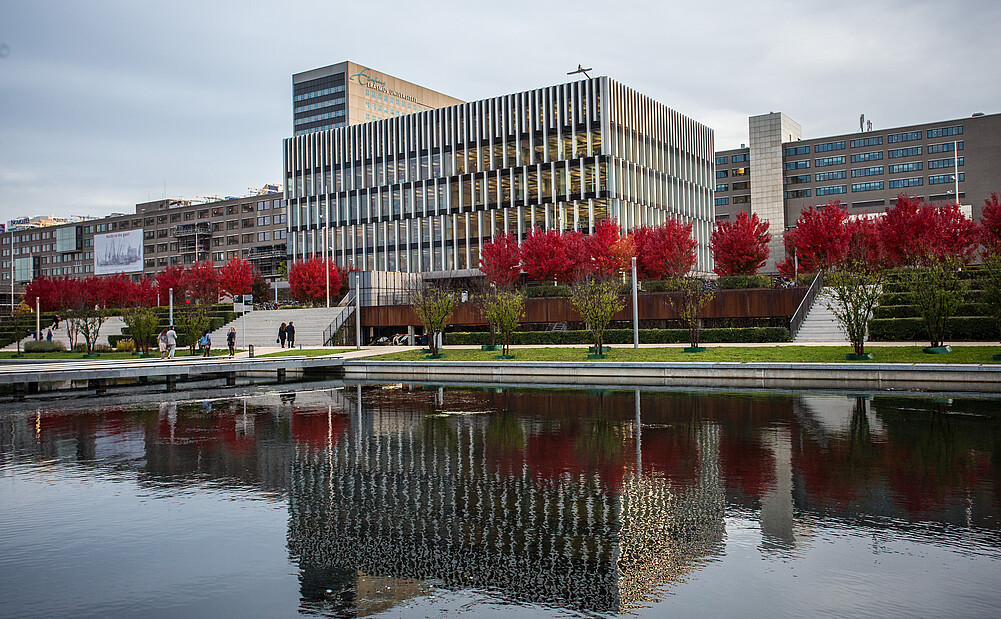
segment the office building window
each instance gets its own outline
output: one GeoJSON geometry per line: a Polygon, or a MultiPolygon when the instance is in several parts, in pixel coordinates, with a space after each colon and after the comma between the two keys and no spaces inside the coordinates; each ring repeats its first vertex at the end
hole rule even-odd
{"type": "Polygon", "coordinates": [[[922,139],[922,131],[918,131],[906,132],[888,135],[887,138],[888,143],[898,143],[922,139]]]}
{"type": "Polygon", "coordinates": [[[735,163],[748,162],[749,160],[749,154],[745,153],[746,154],[739,154],[731,156],[731,163],[735,163]]]}
{"type": "Polygon", "coordinates": [[[728,191],[729,185],[724,183],[725,184],[719,184],[715,185],[715,191],[718,192],[723,192],[728,191]]]}
{"type": "Polygon", "coordinates": [[[851,148],[860,148],[883,144],[883,140],[882,136],[874,136],[872,137],[860,138],[851,140],[851,148]]]}
{"type": "Polygon", "coordinates": [[[876,166],[874,167],[860,168],[852,169],[851,174],[852,178],[866,177],[869,176],[882,175],[884,172],[884,166],[876,166]]]}
{"type": "Polygon", "coordinates": [[[800,190],[789,190],[784,192],[784,197],[787,199],[791,199],[807,197],[811,196],[811,189],[802,189],[800,190]]]}
{"type": "Polygon", "coordinates": [[[784,166],[784,170],[806,169],[810,167],[810,162],[806,160],[802,161],[785,162],[784,166]]]}
{"type": "Polygon", "coordinates": [[[722,197],[714,199],[715,206],[725,206],[729,204],[729,198],[727,197],[722,197]]]}
{"type": "Polygon", "coordinates": [[[726,178],[728,177],[728,171],[726,170],[717,170],[715,176],[717,179],[726,178]]]}
{"type": "Polygon", "coordinates": [[[270,232],[259,232],[257,236],[257,240],[258,242],[269,241],[270,239],[270,232]]]}
{"type": "Polygon", "coordinates": [[[838,171],[823,172],[819,172],[814,175],[816,182],[827,182],[825,181],[844,179],[846,178],[846,170],[836,170],[838,171]]]}
{"type": "Polygon", "coordinates": [[[804,175],[799,175],[795,176],[785,177],[784,182],[787,185],[792,184],[809,183],[811,180],[811,174],[806,174],[804,175]]]}
{"type": "Polygon", "coordinates": [[[783,149],[783,155],[788,157],[789,156],[794,156],[806,154],[809,154],[810,150],[810,146],[798,146],[796,147],[791,147],[783,149]]]}
{"type": "Polygon", "coordinates": [[[916,147],[913,147],[897,149],[892,149],[888,151],[888,158],[896,158],[914,156],[920,156],[922,153],[922,149],[921,145],[916,147]]]}
{"type": "Polygon", "coordinates": [[[817,144],[814,147],[814,152],[816,153],[833,151],[838,150],[843,150],[845,147],[845,141],[836,141],[832,142],[817,144]]]}
{"type": "Polygon", "coordinates": [[[822,167],[834,165],[841,165],[845,164],[846,160],[845,155],[835,156],[815,159],[815,163],[816,167],[822,167]]]}
{"type": "Polygon", "coordinates": [[[715,159],[715,164],[718,165],[726,165],[728,162],[728,157],[726,156],[717,156],[715,159]]]}
{"type": "Polygon", "coordinates": [[[735,204],[746,204],[750,203],[750,195],[744,195],[742,196],[734,196],[732,202],[735,204]]]}
{"type": "MultiPolygon", "coordinates": [[[[946,159],[928,160],[928,169],[953,168],[957,165],[956,158],[948,158],[946,159]]],[[[963,167],[965,158],[960,156],[958,160],[958,165],[963,167]]]]}
{"type": "MultiPolygon", "coordinates": [[[[928,178],[928,184],[931,185],[951,183],[955,182],[955,176],[952,174],[944,174],[942,175],[930,175],[928,178]]],[[[959,181],[965,181],[965,173],[959,173],[959,181]]]]}
{"type": "Polygon", "coordinates": [[[928,154],[938,153],[951,152],[955,150],[964,150],[964,143],[963,141],[956,142],[948,142],[928,145],[928,154]]]}
{"type": "Polygon", "coordinates": [[[847,185],[838,185],[836,186],[832,186],[820,187],[816,188],[816,196],[822,196],[831,195],[847,193],[847,185]]]}
{"type": "Polygon", "coordinates": [[[923,186],[923,177],[912,177],[914,178],[893,179],[889,181],[889,188],[894,189],[918,186],[923,186]]]}
{"type": "Polygon", "coordinates": [[[937,128],[928,130],[927,135],[929,139],[963,134],[963,126],[953,126],[951,127],[937,128]]]}
{"type": "Polygon", "coordinates": [[[743,176],[748,175],[750,171],[750,167],[742,167],[740,168],[731,169],[731,175],[735,177],[738,176],[743,176]]]}
{"type": "Polygon", "coordinates": [[[923,170],[923,163],[919,161],[915,162],[911,162],[900,164],[892,164],[887,167],[890,174],[918,171],[923,170]]]}
{"type": "Polygon", "coordinates": [[[852,184],[852,192],[862,192],[867,191],[880,190],[884,189],[884,181],[876,181],[874,182],[858,183],[852,184]]]}
{"type": "Polygon", "coordinates": [[[852,154],[851,159],[852,163],[863,162],[868,161],[883,160],[883,151],[872,151],[872,152],[852,154]]]}

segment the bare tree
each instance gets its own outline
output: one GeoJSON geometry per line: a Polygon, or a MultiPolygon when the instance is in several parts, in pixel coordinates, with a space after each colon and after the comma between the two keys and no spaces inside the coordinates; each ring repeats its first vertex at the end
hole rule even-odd
{"type": "Polygon", "coordinates": [[[884,272],[880,267],[872,268],[865,260],[851,260],[834,267],[825,274],[825,285],[831,296],[826,302],[827,307],[832,311],[851,343],[856,357],[863,357],[865,353],[864,347],[869,322],[882,294],[884,278],[884,272]]]}
{"type": "Polygon", "coordinates": [[[570,295],[571,303],[584,320],[595,344],[595,354],[603,354],[603,339],[604,333],[614,314],[624,308],[625,302],[618,293],[619,284],[611,279],[604,279],[588,277],[571,286],[570,295]]]}
{"type": "Polygon", "coordinates": [[[703,309],[715,297],[715,292],[708,287],[707,283],[700,279],[691,277],[686,277],[678,280],[678,288],[679,292],[669,297],[668,301],[677,312],[688,329],[691,347],[693,351],[699,348],[701,330],[702,326],[701,315],[703,309]]]}

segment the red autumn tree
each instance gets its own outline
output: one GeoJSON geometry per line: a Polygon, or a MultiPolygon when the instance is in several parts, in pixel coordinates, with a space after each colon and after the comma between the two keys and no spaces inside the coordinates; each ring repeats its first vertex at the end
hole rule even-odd
{"type": "Polygon", "coordinates": [[[480,252],[480,269],[484,274],[488,282],[499,287],[509,286],[516,282],[520,274],[519,248],[514,235],[507,234],[494,237],[490,242],[484,244],[480,252]]]}
{"type": "Polygon", "coordinates": [[[200,261],[193,264],[184,273],[182,280],[182,285],[186,289],[187,295],[192,301],[202,304],[213,304],[218,302],[220,287],[220,276],[219,271],[215,269],[212,261],[200,261]]]}
{"type": "Polygon", "coordinates": [[[42,311],[56,311],[58,307],[60,280],[56,278],[51,278],[42,276],[33,280],[26,285],[24,291],[24,301],[33,310],[36,306],[36,299],[39,301],[42,311]]]}
{"type": "Polygon", "coordinates": [[[589,274],[601,278],[611,277],[626,270],[634,253],[634,247],[630,238],[621,236],[619,226],[615,220],[602,220],[595,225],[595,232],[585,238],[585,247],[589,261],[586,268],[589,274]]]}
{"type": "Polygon", "coordinates": [[[880,240],[878,219],[863,215],[846,223],[850,233],[850,239],[845,258],[856,264],[862,264],[874,269],[885,266],[885,261],[880,240]]]}
{"type": "Polygon", "coordinates": [[[755,275],[765,263],[769,255],[768,244],[772,236],[768,233],[769,222],[759,220],[757,214],[752,214],[749,218],[746,212],[741,211],[734,222],[728,220],[718,223],[711,236],[711,248],[715,263],[714,271],[720,275],[755,275]]]}
{"type": "Polygon", "coordinates": [[[1001,201],[997,192],[993,192],[990,199],[985,200],[985,204],[982,211],[979,232],[979,240],[983,247],[986,255],[996,255],[1001,254],[1001,201]]]}
{"type": "Polygon", "coordinates": [[[160,302],[166,306],[169,302],[170,289],[172,289],[174,302],[176,304],[185,297],[186,289],[184,284],[185,280],[185,270],[183,266],[179,264],[175,264],[168,267],[156,275],[156,282],[159,293],[160,302]]]}
{"type": "Polygon", "coordinates": [[[654,227],[644,226],[634,229],[630,236],[634,245],[637,258],[638,277],[645,279],[661,279],[682,277],[688,273],[695,264],[697,242],[692,237],[692,224],[685,225],[673,218],[669,218],[662,224],[654,227]]]}
{"type": "Polygon", "coordinates": [[[252,276],[251,293],[256,302],[263,302],[272,298],[270,293],[272,288],[270,283],[257,268],[254,268],[252,276]]]}
{"type": "Polygon", "coordinates": [[[556,281],[565,283],[575,281],[581,274],[585,256],[582,235],[576,231],[560,232],[556,230],[543,230],[536,227],[522,242],[519,253],[522,266],[529,279],[537,281],[556,281]]]}
{"type": "Polygon", "coordinates": [[[106,308],[124,308],[133,305],[136,299],[137,285],[129,276],[121,273],[97,278],[96,283],[98,287],[97,295],[99,304],[106,308]]]}
{"type": "Polygon", "coordinates": [[[795,227],[784,234],[784,242],[787,258],[776,266],[785,277],[792,277],[795,271],[794,256],[798,258],[799,272],[812,273],[827,269],[845,259],[851,239],[851,231],[848,224],[849,216],[846,209],[836,200],[816,210],[812,206],[803,211],[795,227]]]}
{"type": "Polygon", "coordinates": [[[234,257],[224,264],[224,265],[219,271],[220,289],[223,293],[231,296],[251,294],[254,283],[254,276],[255,268],[251,262],[234,257]]]}
{"type": "Polygon", "coordinates": [[[893,207],[887,210],[879,224],[880,241],[887,263],[892,266],[921,264],[929,256],[939,258],[951,256],[967,262],[972,258],[977,237],[976,225],[961,213],[958,205],[936,207],[900,193],[893,207]]]}
{"type": "Polygon", "coordinates": [[[154,279],[148,277],[144,277],[138,282],[134,283],[132,300],[125,307],[153,307],[157,305],[158,297],[158,289],[154,279]]]}
{"type": "Polygon", "coordinates": [[[327,291],[327,278],[324,271],[325,264],[329,273],[329,287],[332,299],[336,301],[336,294],[341,286],[341,275],[334,261],[325,261],[321,256],[315,256],[306,260],[293,263],[289,269],[289,287],[291,296],[298,301],[305,303],[317,303],[326,299],[327,291]]]}

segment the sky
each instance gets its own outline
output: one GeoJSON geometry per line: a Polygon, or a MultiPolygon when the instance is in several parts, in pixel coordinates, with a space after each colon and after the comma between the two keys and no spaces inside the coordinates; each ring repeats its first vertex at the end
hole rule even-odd
{"type": "Polygon", "coordinates": [[[163,197],[243,196],[282,177],[281,141],[291,135],[291,74],[347,60],[469,101],[561,83],[578,64],[613,78],[714,129],[718,151],[747,143],[747,117],[780,110],[803,126],[803,138],[856,132],[860,113],[877,129],[1001,112],[1001,2],[994,0],[811,1],[593,2],[506,1],[366,2],[89,1],[0,0],[0,221],[34,215],[89,216],[134,212],[134,204],[163,197]]]}

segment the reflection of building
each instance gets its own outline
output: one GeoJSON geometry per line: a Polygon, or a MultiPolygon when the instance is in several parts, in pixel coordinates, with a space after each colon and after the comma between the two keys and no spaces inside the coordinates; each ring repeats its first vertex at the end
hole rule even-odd
{"type": "Polygon", "coordinates": [[[693,237],[698,241],[696,270],[710,271],[709,237],[713,221],[712,192],[713,130],[609,78],[600,77],[403,115],[291,137],[284,141],[284,177],[289,207],[289,254],[296,260],[326,252],[337,261],[364,270],[414,272],[474,270],[479,266],[479,249],[492,238],[508,232],[521,240],[534,228],[591,231],[599,221],[615,218],[623,229],[663,222],[669,214],[693,225],[693,237]]]}
{"type": "MultiPolygon", "coordinates": [[[[720,548],[723,536],[723,498],[714,464],[703,467],[693,486],[681,487],[666,477],[636,478],[609,471],[607,462],[579,450],[586,440],[607,445],[617,468],[633,467],[617,455],[624,444],[636,446],[618,424],[585,423],[567,436],[575,455],[561,450],[563,432],[553,428],[543,450],[533,451],[524,430],[536,422],[527,418],[513,424],[463,412],[492,407],[491,398],[466,394],[450,403],[448,392],[440,414],[415,407],[413,393],[406,408],[395,409],[377,401],[361,412],[365,425],[353,424],[328,453],[301,448],[296,451],[290,493],[289,548],[304,574],[328,578],[326,583],[310,580],[303,593],[356,585],[354,574],[416,582],[425,580],[445,588],[488,588],[514,600],[598,612],[617,612],[653,594],[659,586],[674,582],[720,548]],[[611,429],[611,444],[593,429],[611,429]],[[461,407],[463,413],[447,414],[452,406],[461,407]]],[[[701,462],[715,462],[715,430],[697,435],[701,462]]],[[[398,392],[385,395],[401,404],[407,399],[398,392]]],[[[367,392],[368,399],[381,401],[383,393],[367,392]]]]}

